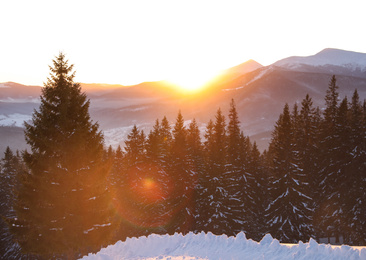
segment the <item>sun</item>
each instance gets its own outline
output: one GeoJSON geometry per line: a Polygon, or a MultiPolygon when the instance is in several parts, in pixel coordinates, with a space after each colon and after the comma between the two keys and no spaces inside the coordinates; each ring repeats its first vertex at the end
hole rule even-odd
{"type": "Polygon", "coordinates": [[[181,75],[175,75],[170,77],[167,81],[175,85],[182,90],[186,92],[198,92],[218,74],[217,72],[209,72],[205,73],[201,72],[200,73],[196,72],[194,73],[189,73],[181,75]]]}

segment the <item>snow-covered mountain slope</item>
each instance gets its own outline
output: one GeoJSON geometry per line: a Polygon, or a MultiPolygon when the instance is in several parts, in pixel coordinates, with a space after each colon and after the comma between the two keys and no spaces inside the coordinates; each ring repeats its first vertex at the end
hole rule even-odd
{"type": "Polygon", "coordinates": [[[361,53],[355,52],[336,49],[327,48],[316,54],[311,56],[303,57],[295,56],[286,58],[281,60],[274,63],[274,65],[280,67],[300,71],[309,70],[309,67],[315,67],[323,69],[332,70],[339,73],[339,68],[337,72],[336,67],[341,67],[346,70],[361,73],[361,74],[366,73],[366,53],[361,53]]]}
{"type": "Polygon", "coordinates": [[[266,259],[278,260],[297,259],[326,259],[330,260],[335,259],[347,259],[351,260],[362,259],[366,259],[366,247],[332,246],[318,243],[312,239],[307,243],[300,242],[296,245],[280,244],[278,240],[272,238],[268,233],[259,243],[245,237],[245,233],[240,233],[235,237],[228,237],[225,235],[217,236],[210,233],[207,234],[203,233],[196,234],[190,233],[184,236],[176,233],[172,236],[166,235],[152,235],[144,237],[128,239],[124,242],[119,241],[115,244],[103,249],[96,254],[90,254],[82,258],[85,260],[97,260],[128,259],[147,259],[194,260],[192,259],[200,260],[207,259],[211,260],[220,259],[239,259],[243,260],[266,259]]]}

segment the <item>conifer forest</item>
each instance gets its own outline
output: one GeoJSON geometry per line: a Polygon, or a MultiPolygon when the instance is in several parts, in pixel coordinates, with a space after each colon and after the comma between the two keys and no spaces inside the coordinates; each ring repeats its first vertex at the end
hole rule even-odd
{"type": "Polygon", "coordinates": [[[89,115],[90,102],[78,83],[74,83],[75,71],[61,52],[50,67],[50,75],[42,89],[40,106],[33,114],[31,122],[25,123],[25,138],[30,149],[23,151],[13,151],[8,147],[1,157],[0,202],[2,219],[0,223],[0,254],[9,259],[74,259],[120,240],[151,234],[197,233],[202,231],[231,236],[243,231],[247,237],[259,241],[267,232],[284,244],[313,239],[336,237],[349,245],[366,245],[366,101],[360,99],[356,89],[351,97],[340,97],[336,76],[330,77],[327,91],[324,95],[324,108],[314,107],[311,96],[306,95],[300,103],[285,104],[274,127],[268,149],[261,152],[241,128],[234,98],[228,111],[212,111],[212,117],[203,130],[194,118],[185,118],[178,110],[175,122],[169,122],[166,117],[155,119],[154,127],[146,133],[135,125],[122,145],[115,149],[105,146],[102,132],[89,115]]]}

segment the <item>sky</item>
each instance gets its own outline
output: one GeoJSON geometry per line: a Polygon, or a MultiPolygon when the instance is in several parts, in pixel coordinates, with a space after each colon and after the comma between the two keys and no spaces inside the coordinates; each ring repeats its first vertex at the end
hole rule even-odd
{"type": "Polygon", "coordinates": [[[43,85],[49,75],[49,66],[60,51],[64,52],[70,63],[75,65],[77,82],[131,85],[146,81],[167,80],[183,85],[193,85],[203,83],[220,71],[252,59],[264,65],[269,65],[278,60],[291,56],[306,56],[315,54],[325,48],[336,48],[366,53],[365,15],[366,1],[362,0],[309,0],[305,1],[291,0],[248,0],[237,1],[225,0],[221,1],[189,0],[180,1],[170,0],[149,0],[117,1],[45,0],[0,0],[0,82],[12,81],[28,85],[43,85]]]}

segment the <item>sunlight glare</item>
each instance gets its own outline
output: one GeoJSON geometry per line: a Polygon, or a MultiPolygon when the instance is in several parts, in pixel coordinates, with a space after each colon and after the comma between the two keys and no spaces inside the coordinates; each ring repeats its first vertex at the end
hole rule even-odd
{"type": "Polygon", "coordinates": [[[192,73],[188,73],[188,72],[185,74],[175,75],[169,78],[168,81],[175,85],[177,85],[181,90],[189,92],[195,92],[200,90],[210,81],[216,76],[220,73],[218,72],[209,72],[203,73],[200,71],[199,71],[192,73]]]}

